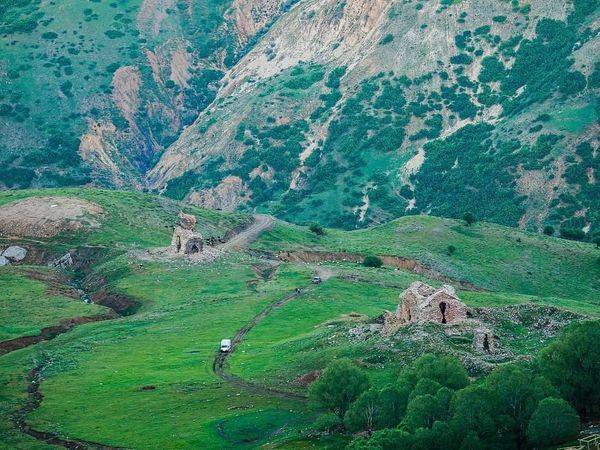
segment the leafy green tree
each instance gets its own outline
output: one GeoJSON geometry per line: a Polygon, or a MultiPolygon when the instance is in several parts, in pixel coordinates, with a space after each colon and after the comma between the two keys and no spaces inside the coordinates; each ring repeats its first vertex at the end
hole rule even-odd
{"type": "Polygon", "coordinates": [[[385,428],[398,426],[406,407],[406,401],[396,387],[390,385],[381,390],[372,388],[362,393],[358,399],[352,403],[344,418],[344,423],[347,429],[351,431],[367,431],[370,433],[375,430],[385,428]]]}
{"type": "Polygon", "coordinates": [[[527,438],[530,445],[544,448],[565,442],[577,437],[579,429],[579,418],[576,412],[567,402],[562,399],[549,397],[540,401],[529,422],[527,430],[527,438]]]}
{"type": "Polygon", "coordinates": [[[600,231],[597,231],[592,234],[591,241],[593,243],[596,245],[596,248],[600,248],[600,231]]]}
{"type": "Polygon", "coordinates": [[[320,415],[314,423],[313,427],[315,430],[327,433],[332,433],[340,429],[343,425],[341,420],[336,414],[332,413],[327,413],[320,415]]]}
{"type": "Polygon", "coordinates": [[[367,376],[355,365],[349,359],[340,359],[331,363],[323,373],[321,377],[310,386],[309,393],[310,398],[316,404],[338,415],[338,417],[343,418],[351,403],[355,400],[365,391],[369,388],[369,382],[367,376]]]}
{"type": "Polygon", "coordinates": [[[366,256],[363,261],[363,265],[367,267],[373,267],[377,268],[382,266],[383,265],[383,261],[379,257],[375,256],[366,256]]]}
{"type": "Polygon", "coordinates": [[[315,222],[310,224],[309,229],[311,232],[319,236],[321,236],[325,235],[325,231],[323,227],[318,223],[315,222]]]}
{"type": "Polygon", "coordinates": [[[560,90],[563,94],[568,95],[574,95],[579,93],[585,88],[587,83],[585,76],[581,72],[577,71],[573,71],[566,74],[560,84],[560,90]]]}
{"type": "Polygon", "coordinates": [[[562,397],[571,403],[583,418],[600,414],[600,362],[600,320],[572,324],[564,332],[561,337],[540,352],[539,363],[541,371],[558,389],[562,397]]]}
{"type": "Polygon", "coordinates": [[[472,212],[468,212],[463,215],[463,219],[467,225],[467,226],[471,226],[474,222],[475,224],[475,217],[472,212]]]}
{"type": "Polygon", "coordinates": [[[421,395],[425,395],[427,394],[434,395],[438,392],[442,385],[436,381],[432,380],[428,378],[421,378],[416,384],[409,396],[409,400],[411,400],[415,397],[421,395]]]}
{"type": "Polygon", "coordinates": [[[441,385],[449,388],[455,390],[461,389],[469,384],[468,373],[457,358],[450,356],[445,356],[430,354],[425,354],[417,359],[408,367],[401,372],[399,379],[399,386],[406,385],[412,389],[420,379],[425,378],[438,382],[441,385]]]}
{"type": "Polygon", "coordinates": [[[480,384],[478,385],[471,385],[461,390],[457,391],[451,402],[452,417],[451,421],[456,427],[461,429],[466,433],[473,433],[481,439],[485,441],[489,441],[495,438],[497,434],[497,428],[495,420],[495,413],[493,401],[493,394],[484,386],[480,384]]]}
{"type": "Polygon", "coordinates": [[[407,407],[406,414],[402,422],[402,426],[409,431],[413,431],[419,428],[431,428],[436,421],[448,419],[449,402],[452,395],[452,391],[445,387],[441,387],[435,395],[427,394],[417,396],[410,400],[407,407]]]}
{"type": "Polygon", "coordinates": [[[532,370],[517,364],[496,367],[485,379],[485,385],[493,395],[496,415],[508,417],[508,432],[521,448],[526,439],[526,427],[540,400],[549,396],[556,395],[556,390],[544,376],[534,374],[532,370]]]}
{"type": "Polygon", "coordinates": [[[471,431],[466,436],[462,441],[460,446],[460,450],[484,450],[485,448],[484,444],[475,432],[471,431]]]}
{"type": "Polygon", "coordinates": [[[412,450],[414,449],[411,435],[405,431],[398,429],[386,429],[377,431],[369,438],[359,438],[354,440],[347,448],[350,450],[412,450]]]}

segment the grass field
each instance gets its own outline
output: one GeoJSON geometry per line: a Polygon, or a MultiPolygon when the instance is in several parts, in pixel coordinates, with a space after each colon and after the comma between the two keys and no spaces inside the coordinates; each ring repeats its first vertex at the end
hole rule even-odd
{"type": "MultiPolygon", "coordinates": [[[[135,315],[80,326],[51,340],[0,357],[0,448],[48,448],[18,431],[9,418],[27,403],[27,371],[41,365],[43,402],[26,417],[32,427],[59,435],[127,448],[229,448],[237,446],[291,448],[342,448],[344,440],[308,439],[305,433],[316,414],[304,401],[276,397],[219,379],[212,367],[220,339],[232,336],[266,307],[290,294],[297,287],[311,286],[306,292],[272,311],[250,331],[228,361],[231,373],[247,381],[281,390],[305,391],[297,377],[322,368],[333,358],[347,356],[363,363],[374,383],[393,381],[406,356],[423,351],[411,336],[389,345],[397,346],[392,354],[379,346],[379,338],[348,341],[348,330],[396,306],[400,291],[417,278],[438,286],[442,282],[388,267],[373,269],[347,262],[322,264],[335,276],[319,285],[309,284],[317,265],[283,263],[273,272],[270,263],[244,253],[229,254],[208,265],[135,261],[127,250],[166,245],[181,204],[143,194],[88,190],[55,190],[0,193],[0,205],[31,195],[71,195],[94,201],[104,208],[100,227],[86,232],[67,233],[42,241],[24,240],[23,245],[36,245],[57,253],[89,243],[106,248],[101,257],[88,268],[95,278],[106,280],[104,288],[132,296],[142,304],[135,315]]],[[[456,221],[427,217],[407,217],[374,229],[351,232],[328,230],[325,237],[317,237],[304,228],[281,223],[252,245],[257,250],[291,250],[348,251],[363,254],[395,255],[414,258],[451,277],[473,282],[486,290],[458,292],[469,306],[501,307],[513,305],[548,304],[598,316],[598,251],[589,245],[533,235],[481,222],[469,228],[456,221]],[[458,248],[452,257],[445,253],[449,243],[458,248]]],[[[4,338],[31,333],[66,316],[93,313],[96,307],[56,295],[42,282],[27,278],[29,272],[16,267],[1,270],[4,338]]],[[[218,235],[249,220],[247,216],[190,209],[199,219],[199,229],[218,235]]],[[[518,354],[536,352],[544,339],[509,323],[498,332],[515,339],[512,349],[518,354]]],[[[440,326],[425,327],[433,346],[446,339],[440,326]]],[[[456,349],[470,348],[469,338],[450,341],[456,349]]]]}
{"type": "Polygon", "coordinates": [[[22,336],[36,335],[45,327],[58,324],[61,319],[84,316],[89,316],[106,313],[107,309],[98,305],[87,304],[80,300],[66,297],[49,291],[49,287],[43,282],[30,279],[20,268],[6,267],[0,273],[0,284],[4,293],[0,296],[0,340],[2,341],[22,336]]]}
{"type": "Polygon", "coordinates": [[[477,223],[469,227],[459,221],[428,216],[408,216],[371,229],[348,232],[328,229],[326,236],[318,237],[306,228],[280,223],[271,231],[264,234],[253,247],[268,251],[287,250],[345,251],[365,255],[391,255],[415,259],[454,279],[468,281],[491,291],[533,296],[542,301],[547,298],[550,305],[570,307],[574,305],[581,310],[596,315],[600,304],[600,253],[592,244],[574,242],[556,238],[527,233],[514,229],[486,223],[477,223]],[[447,249],[452,244],[457,250],[450,256],[447,249]]]}

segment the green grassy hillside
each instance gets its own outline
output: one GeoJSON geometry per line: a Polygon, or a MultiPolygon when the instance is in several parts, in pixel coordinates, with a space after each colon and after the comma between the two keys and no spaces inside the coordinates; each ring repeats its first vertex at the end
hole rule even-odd
{"type": "MultiPolygon", "coordinates": [[[[107,321],[85,324],[55,338],[0,357],[0,428],[0,446],[11,448],[50,448],[18,431],[12,418],[28,405],[29,370],[39,369],[42,403],[26,414],[26,422],[35,429],[70,438],[129,448],[230,448],[236,446],[290,448],[306,447],[341,448],[345,438],[310,437],[307,433],[316,413],[303,399],[279,397],[267,389],[304,393],[307,387],[298,381],[301,376],[323,368],[332,358],[347,356],[360,361],[373,381],[394,380],[399,368],[431,345],[445,346],[449,351],[474,358],[469,338],[448,338],[438,324],[427,326],[425,335],[418,329],[382,344],[379,336],[357,341],[349,335],[351,328],[363,326],[397,304],[399,292],[416,279],[438,286],[441,280],[386,266],[376,269],[349,262],[330,262],[321,264],[281,263],[275,267],[263,252],[291,251],[346,252],[399,256],[417,259],[449,277],[472,282],[486,291],[458,291],[468,306],[491,308],[489,314],[503,315],[501,307],[520,305],[529,321],[535,321],[541,305],[552,305],[557,328],[579,317],[561,308],[585,315],[599,316],[598,251],[590,245],[534,235],[482,222],[469,227],[455,221],[430,217],[407,217],[376,228],[350,232],[328,229],[321,238],[302,227],[280,222],[256,241],[250,252],[231,252],[211,264],[192,264],[186,261],[140,261],[129,251],[168,245],[170,229],[181,206],[198,217],[200,230],[219,235],[249,220],[243,215],[201,210],[148,194],[84,189],[55,189],[0,193],[0,206],[31,196],[65,196],[85,199],[103,206],[99,227],[63,233],[51,238],[14,239],[10,242],[56,254],[92,245],[104,249],[82,269],[92,287],[129,296],[142,304],[135,314],[107,321]],[[220,339],[230,338],[268,306],[288,297],[297,288],[308,289],[275,308],[253,327],[231,357],[225,368],[243,381],[224,381],[212,370],[220,339]],[[333,275],[317,286],[310,282],[316,269],[333,275]],[[457,247],[452,257],[444,254],[449,243],[457,247]],[[431,336],[430,344],[415,339],[419,336],[431,336]]],[[[3,322],[27,324],[27,328],[10,328],[10,337],[27,334],[69,314],[80,315],[96,314],[97,306],[58,297],[29,276],[49,269],[21,266],[0,269],[3,288],[0,300],[13,305],[3,309],[3,322]]],[[[557,332],[539,331],[527,321],[520,325],[500,321],[497,330],[505,347],[515,355],[533,355],[557,332]]],[[[82,273],[65,270],[61,275],[82,281],[82,273]]],[[[497,364],[493,358],[481,364],[497,364]]]]}

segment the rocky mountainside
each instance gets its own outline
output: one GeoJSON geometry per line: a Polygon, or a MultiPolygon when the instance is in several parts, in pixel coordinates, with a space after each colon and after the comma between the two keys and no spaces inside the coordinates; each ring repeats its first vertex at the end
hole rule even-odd
{"type": "Polygon", "coordinates": [[[100,185],[142,187],[145,172],[155,164],[160,155],[214,98],[221,77],[288,6],[287,0],[97,0],[73,1],[6,0],[0,6],[0,186],[7,188],[82,184],[92,181],[100,185]]]}
{"type": "Polygon", "coordinates": [[[598,131],[600,72],[598,52],[600,15],[597,0],[544,0],[530,3],[500,0],[303,0],[297,1],[241,0],[233,2],[156,0],[82,3],[81,24],[68,32],[46,11],[61,6],[12,0],[13,4],[27,3],[36,26],[27,33],[8,29],[24,6],[0,9],[0,32],[16,41],[3,44],[4,86],[22,86],[23,93],[0,98],[0,126],[10,129],[0,141],[10,158],[0,180],[21,176],[13,184],[84,183],[145,185],[168,196],[219,209],[258,209],[295,222],[315,221],[344,228],[361,227],[406,214],[427,213],[458,218],[470,210],[479,218],[538,231],[551,224],[568,238],[585,239],[600,227],[598,131]],[[81,50],[67,64],[57,53],[81,50]],[[61,151],[69,135],[78,152],[61,151]],[[32,77],[42,75],[43,83],[34,91],[32,77]],[[98,40],[87,44],[93,24],[98,40]],[[116,64],[102,58],[115,52],[116,64]],[[80,75],[79,83],[68,81],[80,75]]]}

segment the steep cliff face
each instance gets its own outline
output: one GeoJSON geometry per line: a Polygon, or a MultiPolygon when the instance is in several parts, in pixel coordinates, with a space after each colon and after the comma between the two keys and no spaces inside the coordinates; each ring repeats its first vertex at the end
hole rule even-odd
{"type": "Polygon", "coordinates": [[[0,182],[0,188],[80,184],[90,182],[107,185],[139,187],[146,171],[155,164],[160,155],[215,97],[219,80],[228,69],[252,44],[251,40],[282,13],[280,0],[184,0],[125,0],[118,2],[10,2],[0,8],[0,182]]]}
{"type": "Polygon", "coordinates": [[[529,5],[496,1],[427,2],[304,0],[294,5],[224,77],[216,99],[163,155],[147,177],[150,186],[174,197],[196,200],[205,192],[213,199],[224,179],[235,175],[247,195],[234,206],[260,207],[294,221],[318,220],[326,224],[347,227],[364,226],[404,214],[429,213],[459,217],[469,210],[486,219],[539,230],[547,223],[563,224],[566,229],[593,229],[600,217],[593,199],[597,192],[595,179],[574,174],[597,172],[598,112],[595,100],[598,90],[598,56],[591,50],[598,45],[598,6],[582,1],[547,0],[529,5]]]}

